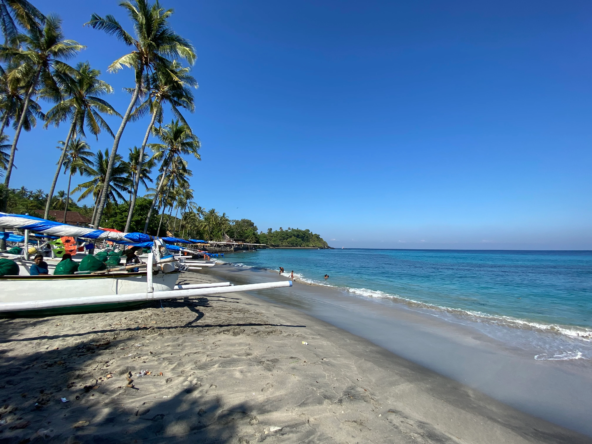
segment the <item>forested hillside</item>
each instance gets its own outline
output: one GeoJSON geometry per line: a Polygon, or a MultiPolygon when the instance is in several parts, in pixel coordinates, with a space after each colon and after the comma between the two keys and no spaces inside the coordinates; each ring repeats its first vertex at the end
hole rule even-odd
{"type": "Polygon", "coordinates": [[[313,233],[309,230],[291,229],[284,230],[280,227],[279,231],[273,231],[269,228],[267,233],[260,232],[259,237],[259,242],[274,247],[306,247],[329,248],[328,244],[317,234],[313,233]]]}

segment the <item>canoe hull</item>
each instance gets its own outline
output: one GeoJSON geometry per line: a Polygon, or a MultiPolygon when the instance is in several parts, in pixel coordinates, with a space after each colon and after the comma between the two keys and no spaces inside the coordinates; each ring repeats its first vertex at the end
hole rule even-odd
{"type": "MultiPolygon", "coordinates": [[[[20,312],[2,313],[2,303],[63,299],[72,298],[75,305],[74,300],[87,296],[97,296],[134,294],[147,291],[147,279],[145,271],[139,273],[125,273],[109,275],[23,276],[8,276],[0,277],[0,316],[47,316],[51,315],[112,310],[141,305],[145,302],[131,302],[83,306],[75,306],[45,310],[29,310],[20,312]]],[[[180,273],[154,273],[153,278],[154,292],[173,290],[178,277],[180,273]]]]}

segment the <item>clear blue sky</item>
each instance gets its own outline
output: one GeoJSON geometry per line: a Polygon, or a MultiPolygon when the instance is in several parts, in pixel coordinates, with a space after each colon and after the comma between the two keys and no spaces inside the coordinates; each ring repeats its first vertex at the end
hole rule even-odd
{"type": "MultiPolygon", "coordinates": [[[[193,71],[201,87],[196,92],[196,113],[187,116],[202,142],[202,162],[190,161],[197,204],[214,208],[233,218],[251,218],[260,229],[287,227],[308,228],[321,234],[332,246],[394,248],[561,249],[592,249],[592,2],[531,0],[486,2],[425,0],[421,2],[391,1],[204,1],[162,0],[162,5],[176,10],[172,23],[176,31],[191,40],[199,55],[193,71]]],[[[131,70],[109,75],[105,68],[127,50],[121,43],[103,33],[83,26],[93,12],[116,15],[129,31],[129,22],[116,1],[33,0],[45,12],[61,15],[66,35],[88,46],[78,59],[90,61],[117,90],[109,99],[123,115],[130,97],[121,88],[133,86],[131,70]]],[[[38,129],[22,136],[11,187],[49,188],[58,155],[56,141],[65,139],[67,127],[38,129]]],[[[129,124],[119,150],[126,156],[128,147],[140,144],[148,121],[129,124]]],[[[112,147],[112,139],[106,135],[88,141],[94,149],[112,147]]],[[[57,188],[67,187],[64,175],[57,188]]],[[[111,119],[115,132],[119,121],[111,119]]]]}

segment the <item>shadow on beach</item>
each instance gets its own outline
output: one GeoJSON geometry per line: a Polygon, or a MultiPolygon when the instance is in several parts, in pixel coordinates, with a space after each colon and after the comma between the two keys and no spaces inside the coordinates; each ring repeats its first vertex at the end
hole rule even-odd
{"type": "Polygon", "coordinates": [[[165,301],[166,313],[157,302],[147,309],[32,319],[4,319],[0,321],[0,339],[3,345],[0,351],[0,386],[2,390],[0,413],[0,443],[31,442],[89,443],[186,441],[207,442],[228,442],[237,432],[237,424],[256,426],[261,406],[250,402],[229,403],[212,393],[217,387],[214,381],[203,380],[197,361],[181,363],[180,352],[186,356],[204,354],[197,343],[187,343],[177,351],[158,341],[174,339],[192,331],[195,341],[204,335],[230,334],[250,328],[305,327],[301,325],[283,325],[260,322],[202,322],[207,319],[200,307],[211,307],[209,298],[192,299],[165,301]],[[157,319],[171,318],[168,325],[161,325],[114,328],[96,328],[92,321],[109,319],[134,322],[149,312],[157,319]],[[73,323],[77,326],[61,333],[60,327],[73,323]],[[149,344],[134,344],[152,337],[156,338],[149,344]],[[139,376],[144,368],[154,369],[148,375],[139,376]]]}

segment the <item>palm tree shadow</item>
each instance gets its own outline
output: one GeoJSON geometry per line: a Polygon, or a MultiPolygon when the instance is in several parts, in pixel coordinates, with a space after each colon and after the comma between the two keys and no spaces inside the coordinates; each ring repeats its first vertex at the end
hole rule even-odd
{"type": "MultiPolygon", "coordinates": [[[[211,398],[199,393],[199,388],[191,387],[144,407],[141,402],[144,398],[142,391],[105,381],[97,381],[96,385],[86,386],[81,381],[79,372],[84,372],[88,360],[97,358],[95,354],[86,354],[74,362],[66,357],[81,353],[79,346],[40,352],[9,360],[4,351],[1,352],[0,376],[2,392],[2,420],[6,422],[0,431],[0,443],[35,442],[63,443],[68,442],[90,443],[169,442],[228,442],[236,433],[237,424],[248,423],[254,416],[253,406],[246,402],[229,405],[220,397],[211,398]],[[137,407],[124,406],[121,400],[130,397],[138,397],[137,407]],[[57,364],[64,358],[71,363],[57,364]]],[[[81,347],[92,347],[88,342],[81,347]]],[[[125,379],[121,374],[114,378],[125,379]]]]}

